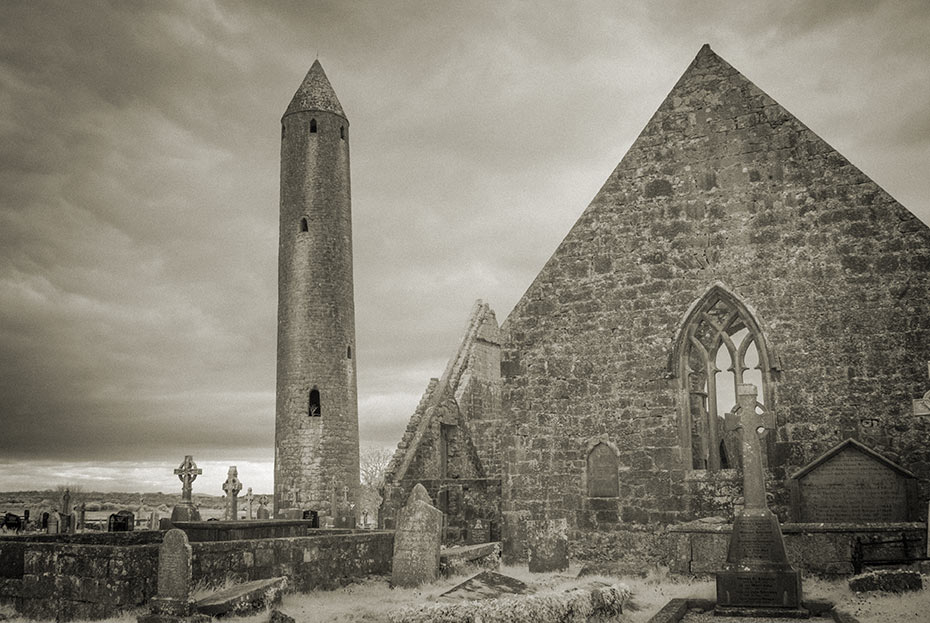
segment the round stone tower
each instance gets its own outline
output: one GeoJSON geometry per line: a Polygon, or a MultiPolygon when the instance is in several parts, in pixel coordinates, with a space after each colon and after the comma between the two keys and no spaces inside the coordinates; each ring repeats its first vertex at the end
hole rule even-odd
{"type": "Polygon", "coordinates": [[[320,515],[347,518],[347,506],[356,501],[359,485],[359,456],[351,218],[348,120],[321,66],[316,60],[292,99],[282,119],[281,150],[278,319],[274,507],[275,517],[298,516],[301,510],[316,510],[320,515]]]}

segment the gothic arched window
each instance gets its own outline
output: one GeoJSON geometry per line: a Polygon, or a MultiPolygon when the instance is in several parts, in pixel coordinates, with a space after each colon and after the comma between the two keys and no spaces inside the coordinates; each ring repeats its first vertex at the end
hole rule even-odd
{"type": "Polygon", "coordinates": [[[300,232],[305,233],[303,232],[308,232],[308,221],[306,217],[302,217],[300,220],[300,232]]]}
{"type": "Polygon", "coordinates": [[[719,286],[714,286],[692,309],[683,325],[677,346],[679,393],[679,425],[685,465],[695,469],[718,470],[737,466],[740,454],[737,431],[728,429],[726,418],[736,405],[736,388],[738,384],[751,383],[759,389],[759,401],[772,410],[773,382],[771,359],[758,322],[739,299],[719,286]]]}
{"type": "Polygon", "coordinates": [[[316,133],[317,131],[317,122],[315,119],[311,119],[310,122],[310,127],[309,131],[312,133],[316,133]]]}

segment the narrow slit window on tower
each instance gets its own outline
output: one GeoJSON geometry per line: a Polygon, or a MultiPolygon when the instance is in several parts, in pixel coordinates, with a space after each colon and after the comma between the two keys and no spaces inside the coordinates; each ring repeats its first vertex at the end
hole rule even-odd
{"type": "Polygon", "coordinates": [[[302,217],[300,220],[300,232],[308,232],[308,222],[306,217],[302,217]]]}
{"type": "Polygon", "coordinates": [[[341,139],[345,139],[345,128],[344,126],[340,126],[340,137],[341,139]]]}
{"type": "Polygon", "coordinates": [[[317,133],[317,123],[315,119],[311,119],[310,122],[310,132],[313,133],[317,133]]]}
{"type": "Polygon", "coordinates": [[[348,347],[347,345],[347,359],[351,359],[352,357],[352,348],[350,344],[348,347]]]}
{"type": "Polygon", "coordinates": [[[311,417],[321,417],[320,392],[315,388],[309,392],[309,404],[308,415],[311,417]]]}

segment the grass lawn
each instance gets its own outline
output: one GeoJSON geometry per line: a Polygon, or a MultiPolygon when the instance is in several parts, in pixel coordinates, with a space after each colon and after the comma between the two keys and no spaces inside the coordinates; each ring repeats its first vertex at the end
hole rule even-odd
{"type": "MultiPolygon", "coordinates": [[[[281,611],[295,618],[298,623],[351,623],[372,622],[387,623],[390,611],[407,606],[430,602],[470,576],[458,576],[415,589],[391,589],[385,580],[370,580],[335,590],[286,595],[280,607],[281,611]]],[[[539,591],[562,591],[596,580],[612,583],[623,582],[632,589],[633,599],[617,623],[644,623],[672,598],[683,597],[714,598],[714,583],[713,579],[699,580],[679,579],[656,573],[641,577],[592,576],[577,578],[578,567],[573,567],[563,574],[531,574],[523,567],[502,567],[500,572],[523,581],[539,591]]],[[[930,621],[930,577],[924,576],[924,590],[905,594],[851,593],[844,579],[830,581],[807,578],[803,580],[804,597],[829,599],[858,618],[861,623],[897,623],[930,621]]],[[[223,618],[224,623],[262,623],[267,620],[267,612],[251,616],[223,618]]],[[[141,610],[106,620],[110,623],[134,623],[141,610]]],[[[15,615],[10,607],[0,607],[0,613],[9,618],[3,623],[28,623],[15,615]]]]}

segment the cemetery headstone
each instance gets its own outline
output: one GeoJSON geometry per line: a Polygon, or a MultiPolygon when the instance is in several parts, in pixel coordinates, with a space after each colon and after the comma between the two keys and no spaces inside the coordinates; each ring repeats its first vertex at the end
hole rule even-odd
{"type": "Polygon", "coordinates": [[[247,518],[249,520],[253,519],[253,503],[254,497],[251,486],[247,491],[245,498],[248,505],[247,518]]]}
{"type": "Polygon", "coordinates": [[[313,510],[304,510],[302,516],[304,520],[311,520],[311,528],[319,528],[319,515],[317,511],[313,510]]]}
{"type": "Polygon", "coordinates": [[[789,480],[792,520],[796,522],[836,523],[841,522],[901,522],[917,520],[917,479],[915,475],[854,439],[847,439],[825,453],[791,476],[789,480]]]}
{"type": "Polygon", "coordinates": [[[193,613],[193,604],[191,598],[192,566],[192,550],[185,533],[179,529],[170,529],[165,535],[164,540],[159,549],[157,595],[150,603],[152,614],[139,619],[139,623],[165,623],[174,620],[170,617],[186,617],[193,613]]]}
{"type": "Polygon", "coordinates": [[[423,485],[417,484],[413,489],[405,506],[398,511],[394,544],[392,576],[393,586],[413,587],[439,579],[440,550],[442,533],[442,512],[433,507],[430,499],[423,485]]]}
{"type": "Polygon", "coordinates": [[[61,502],[61,507],[60,512],[63,514],[69,514],[71,511],[70,504],[71,506],[71,499],[70,490],[66,489],[62,497],[61,502]]]}
{"type": "Polygon", "coordinates": [[[86,519],[86,503],[82,502],[81,506],[79,508],[77,523],[77,530],[83,532],[85,527],[86,519]]]}
{"type": "Polygon", "coordinates": [[[109,516],[108,523],[108,532],[120,532],[133,531],[135,524],[135,516],[131,511],[123,510],[109,516]]]}
{"type": "Polygon", "coordinates": [[[64,533],[71,534],[75,533],[76,529],[76,524],[77,518],[76,513],[72,512],[62,516],[62,523],[63,528],[62,531],[64,533]]]}
{"type": "Polygon", "coordinates": [[[17,515],[13,513],[6,513],[4,516],[3,526],[10,531],[17,532],[21,531],[23,526],[23,522],[21,518],[17,515]]]}
{"type": "Polygon", "coordinates": [[[267,499],[265,496],[261,496],[259,503],[259,507],[257,511],[257,519],[264,520],[270,519],[270,511],[267,506],[267,499]]]}
{"type": "Polygon", "coordinates": [[[47,525],[47,534],[60,534],[60,518],[58,512],[49,514],[47,525]]]}
{"type": "Polygon", "coordinates": [[[225,520],[238,520],[238,514],[237,497],[242,488],[242,483],[239,481],[236,466],[230,466],[228,472],[227,480],[223,483],[222,488],[226,495],[226,501],[225,520]]]}
{"type": "Polygon", "coordinates": [[[28,523],[30,518],[30,509],[24,509],[23,514],[23,519],[24,523],[28,523]]]}
{"type": "Polygon", "coordinates": [[[568,570],[568,528],[567,519],[530,520],[526,522],[528,564],[529,572],[537,573],[568,570]]]}
{"type": "Polygon", "coordinates": [[[368,528],[369,524],[369,512],[366,508],[363,512],[363,528],[368,528]]]}
{"type": "Polygon", "coordinates": [[[202,520],[199,512],[192,502],[192,484],[198,475],[202,475],[202,469],[198,468],[191,455],[186,455],[180,466],[173,471],[182,482],[182,498],[180,503],[174,507],[172,511],[171,522],[196,521],[202,520]]]}
{"type": "Polygon", "coordinates": [[[40,526],[41,530],[46,531],[48,527],[48,523],[50,518],[50,512],[43,512],[41,517],[41,521],[40,526]]]}
{"type": "Polygon", "coordinates": [[[159,514],[157,509],[153,509],[149,515],[148,528],[150,530],[158,530],[160,526],[160,519],[159,514]]]}
{"type": "Polygon", "coordinates": [[[750,384],[739,384],[737,388],[736,417],[729,420],[736,426],[741,438],[743,477],[744,509],[734,519],[726,564],[716,575],[717,606],[715,613],[719,615],[802,616],[807,612],[801,608],[801,591],[800,572],[792,568],[788,560],[785,546],[778,519],[768,508],[765,494],[762,449],[760,433],[772,426],[771,418],[759,415],[756,410],[764,407],[757,402],[757,388],[750,384]]]}
{"type": "Polygon", "coordinates": [[[486,543],[490,541],[490,524],[488,520],[481,518],[475,518],[469,523],[466,540],[467,544],[475,544],[486,543]]]}

